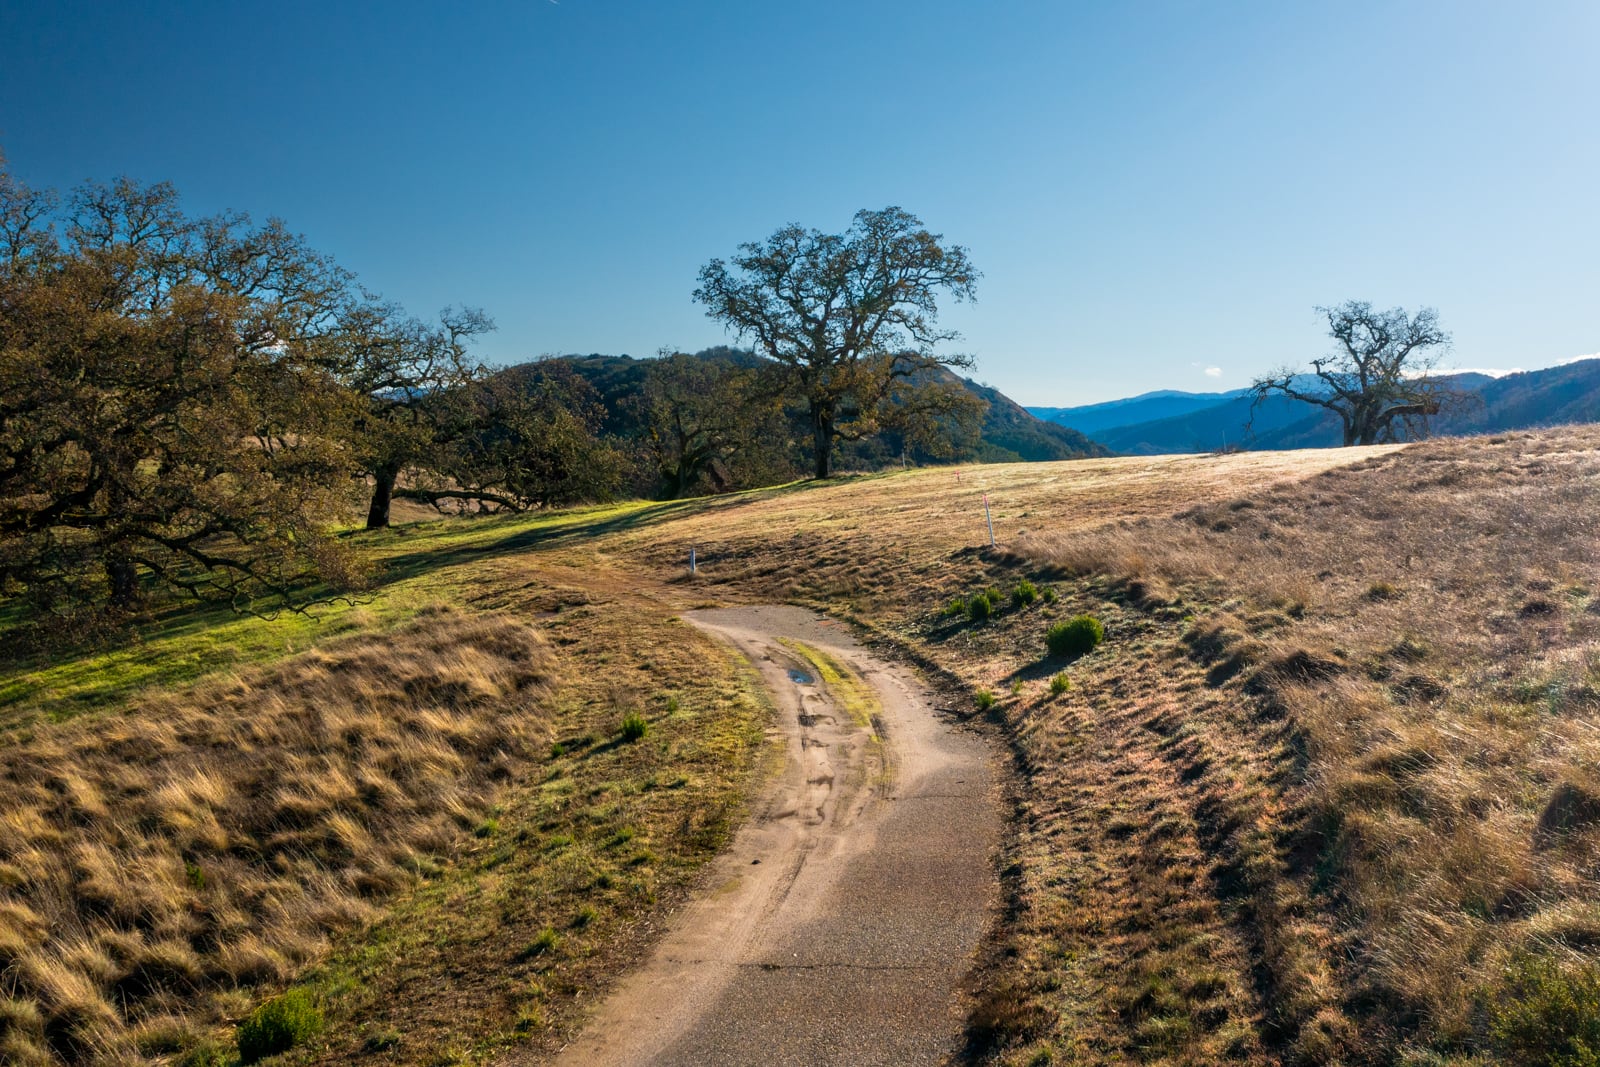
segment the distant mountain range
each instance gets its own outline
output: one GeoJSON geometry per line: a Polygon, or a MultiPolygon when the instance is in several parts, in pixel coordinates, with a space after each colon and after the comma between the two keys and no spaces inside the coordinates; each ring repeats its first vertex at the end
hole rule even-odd
{"type": "MultiPolygon", "coordinates": [[[[1341,440],[1339,422],[1332,413],[1309,403],[1276,396],[1255,405],[1247,389],[1219,393],[1151,392],[1131,398],[1072,408],[1031,407],[1027,410],[1043,419],[1077,430],[1118,453],[1138,455],[1214,451],[1231,447],[1270,449],[1337,446],[1341,440]]],[[[1496,377],[1468,371],[1446,377],[1451,387],[1463,395],[1464,402],[1434,424],[1436,433],[1479,433],[1600,420],[1600,359],[1587,359],[1552,368],[1496,377]]]]}

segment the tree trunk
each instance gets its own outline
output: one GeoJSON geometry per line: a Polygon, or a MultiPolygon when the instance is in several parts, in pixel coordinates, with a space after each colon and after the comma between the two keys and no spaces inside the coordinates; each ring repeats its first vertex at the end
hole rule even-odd
{"type": "Polygon", "coordinates": [[[811,411],[811,419],[813,424],[814,470],[816,479],[827,479],[831,474],[831,453],[833,445],[833,412],[829,408],[813,405],[811,411]]]}
{"type": "Polygon", "coordinates": [[[110,593],[110,602],[113,607],[127,611],[137,610],[143,604],[136,566],[122,546],[112,546],[106,557],[104,564],[110,593]]]}
{"type": "Polygon", "coordinates": [[[374,472],[374,488],[366,523],[367,530],[386,528],[390,525],[390,510],[399,468],[389,465],[383,465],[374,472]]]}

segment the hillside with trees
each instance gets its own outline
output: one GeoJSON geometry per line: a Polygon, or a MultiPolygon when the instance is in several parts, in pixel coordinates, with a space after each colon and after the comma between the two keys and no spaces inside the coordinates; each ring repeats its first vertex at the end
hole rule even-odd
{"type": "Polygon", "coordinates": [[[958,246],[944,247],[902,211],[862,212],[845,236],[790,229],[702,272],[700,296],[714,316],[766,339],[762,353],[723,348],[644,361],[603,357],[544,360],[491,371],[474,350],[495,323],[482,309],[452,306],[426,322],[383,300],[277,218],[258,225],[244,214],[189,215],[171,184],[89,183],[67,194],[32,188],[0,169],[0,605],[42,627],[37,640],[144,613],[155,601],[190,598],[261,614],[359,597],[370,578],[348,531],[358,513],[369,531],[388,527],[395,499],[450,512],[527,510],[635,496],[670,498],[779,484],[802,476],[920,462],[1066,458],[1100,451],[1081,436],[1039,423],[1009,401],[947,372],[972,360],[935,354],[934,288],[969,297],[975,273],[958,246]],[[772,341],[768,287],[789,285],[785,271],[798,271],[852,310],[832,327],[842,347],[803,351],[772,341]]]}

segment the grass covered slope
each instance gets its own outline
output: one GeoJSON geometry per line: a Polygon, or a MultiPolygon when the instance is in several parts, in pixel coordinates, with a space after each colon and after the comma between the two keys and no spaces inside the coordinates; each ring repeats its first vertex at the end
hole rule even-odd
{"type": "Polygon", "coordinates": [[[1006,562],[1038,579],[1062,580],[1067,602],[1102,614],[1110,632],[1106,647],[1070,667],[1073,690],[1051,697],[1037,680],[1037,624],[1015,616],[977,634],[955,659],[970,677],[1024,682],[1004,708],[1030,783],[1023,836],[1010,996],[986,1021],[1018,1059],[1049,1054],[1080,1062],[1217,1062],[1283,1057],[1295,1063],[1577,1063],[1595,1050],[1600,930],[1600,794],[1594,721],[1600,702],[1600,432],[1588,429],[1428,443],[1294,483],[1243,487],[1233,499],[1082,533],[1040,532],[1013,545],[1006,562]]]}
{"type": "Polygon", "coordinates": [[[0,747],[0,1062],[24,1064],[230,1061],[236,1027],[290,982],[320,1023],[289,1056],[334,1064],[377,1050],[400,1062],[476,1062],[503,1045],[556,1041],[579,996],[609,974],[739,819],[767,713],[757,684],[668,605],[604,578],[571,525],[627,518],[625,507],[493,523],[441,523],[384,534],[370,549],[387,564],[388,582],[368,606],[332,612],[323,622],[221,619],[244,633],[229,669],[158,695],[148,679],[184,679],[195,663],[164,664],[148,647],[183,651],[186,633],[212,634],[181,611],[150,624],[145,643],[17,664],[0,747]],[[536,563],[520,555],[534,542],[550,546],[536,563]]]}
{"type": "Polygon", "coordinates": [[[1366,449],[1096,460],[893,472],[699,500],[406,526],[367,542],[386,579],[371,603],[314,626],[251,620],[207,659],[170,668],[151,648],[181,653],[208,627],[174,616],[129,648],[12,666],[0,753],[11,787],[0,798],[0,952],[35,959],[0,1011],[0,1047],[76,1060],[189,1056],[291,982],[325,1019],[289,1061],[486,1062],[507,1046],[559,1047],[584,1003],[632,955],[740,816],[767,712],[749,675],[674,614],[710,602],[798,601],[857,620],[972,694],[983,693],[1017,770],[1015,830],[1002,861],[1009,907],[976,980],[971,1055],[1001,1063],[1573,1063],[1599,1045],[1600,795],[1593,728],[1600,693],[1600,431],[1581,429],[1366,449]],[[374,704],[386,727],[424,719],[457,760],[411,811],[377,802],[337,733],[319,747],[274,733],[250,756],[209,742],[322,710],[295,679],[325,675],[358,719],[371,692],[415,690],[416,704],[374,704]],[[132,918],[108,910],[80,856],[94,852],[136,872],[116,889],[156,902],[132,918]],[[1084,613],[1104,623],[1104,643],[1073,660],[1046,656],[1046,629],[1084,613]],[[268,754],[292,773],[283,782],[206,794],[181,783],[247,775],[268,754]],[[222,945],[264,943],[282,964],[233,975],[222,945]],[[507,632],[527,643],[528,680],[489,657],[507,632]],[[155,760],[119,758],[113,738],[166,738],[155,760]],[[998,595],[981,623],[944,608],[993,587],[998,595]],[[201,677],[230,653],[249,682],[201,677]],[[185,684],[165,701],[142,689],[152,677],[185,684]],[[988,549],[981,494],[988,493],[1000,549],[988,549]],[[331,760],[326,795],[302,778],[331,760]],[[376,684],[403,669],[414,682],[376,684]]]}
{"type": "Polygon", "coordinates": [[[228,990],[286,981],[327,949],[327,935],[370,918],[373,904],[452,851],[458,832],[478,822],[495,786],[545,746],[555,663],[539,634],[513,619],[445,610],[385,637],[349,639],[232,680],[145,701],[122,714],[44,730],[0,748],[0,827],[0,952],[8,966],[8,1022],[0,1042],[11,1062],[109,1058],[184,1040],[186,1013],[226,1016],[228,990]]]}

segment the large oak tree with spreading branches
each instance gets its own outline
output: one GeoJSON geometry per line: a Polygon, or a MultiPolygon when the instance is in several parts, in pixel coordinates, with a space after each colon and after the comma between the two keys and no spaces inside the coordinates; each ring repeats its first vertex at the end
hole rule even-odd
{"type": "Polygon", "coordinates": [[[1344,446],[1365,445],[1428,434],[1430,421],[1452,397],[1450,390],[1433,372],[1449,345],[1450,335],[1441,329],[1435,309],[1425,308],[1410,316],[1402,307],[1379,312],[1368,302],[1350,301],[1338,306],[1316,309],[1326,318],[1335,347],[1330,354],[1311,361],[1310,375],[1287,368],[1256,380],[1250,387],[1258,402],[1270,395],[1279,394],[1330,410],[1341,419],[1344,446]]]}
{"type": "Polygon", "coordinates": [[[352,458],[343,432],[357,397],[341,383],[341,314],[351,298],[350,277],[275,220],[257,226],[243,215],[188,217],[170,184],[143,185],[127,179],[83,186],[65,200],[22,183],[0,165],[0,597],[29,601],[39,612],[72,615],[88,605],[137,610],[153,585],[254,610],[305,604],[309,582],[352,577],[351,559],[330,531],[330,521],[348,507],[352,458]]]}
{"type": "MultiPolygon", "coordinates": [[[[836,441],[859,439],[879,431],[887,414],[903,419],[919,405],[917,380],[936,367],[971,367],[972,357],[935,351],[958,334],[937,327],[938,297],[946,293],[957,301],[973,299],[978,274],[964,249],[927,230],[918,218],[898,207],[859,211],[844,234],[827,234],[791,223],[763,242],[743,244],[729,262],[717,257],[702,268],[694,297],[708,312],[782,367],[792,389],[806,404],[811,429],[815,476],[830,476],[836,441]]],[[[946,390],[928,396],[935,404],[948,405],[946,390]]]]}

